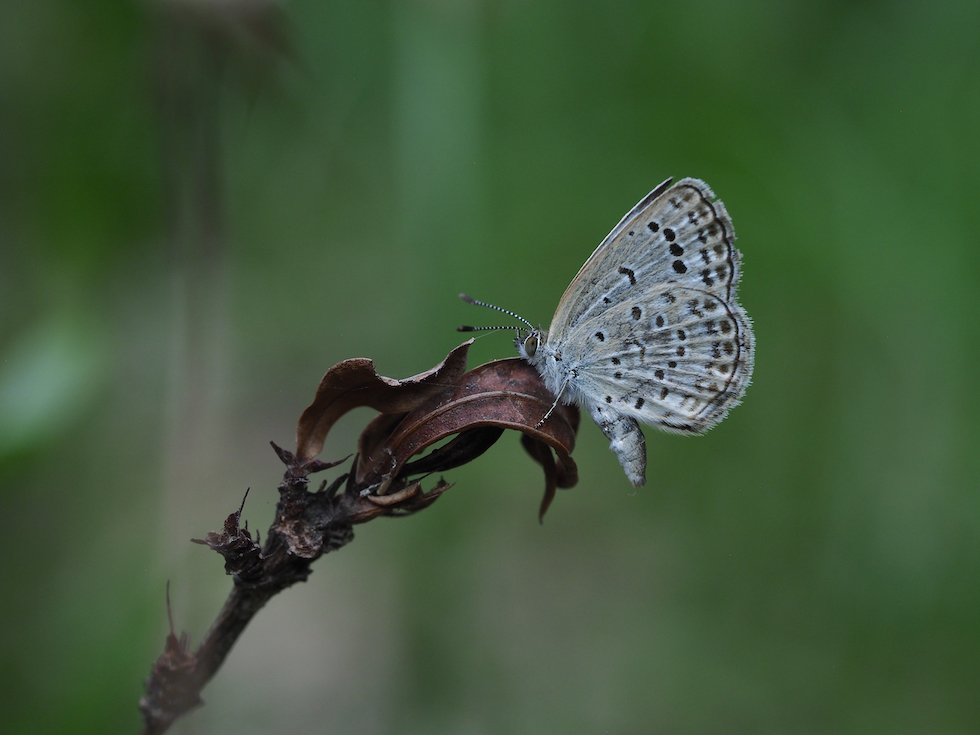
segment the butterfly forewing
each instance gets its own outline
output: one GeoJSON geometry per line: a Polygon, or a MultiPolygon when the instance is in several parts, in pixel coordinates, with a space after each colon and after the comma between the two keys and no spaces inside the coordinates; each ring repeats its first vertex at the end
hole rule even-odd
{"type": "Polygon", "coordinates": [[[735,237],[731,222],[724,208],[704,182],[694,179],[683,179],[673,187],[665,188],[667,181],[640,202],[601,243],[567,288],[556,311],[549,334],[550,339],[560,340],[583,321],[597,319],[609,308],[656,284],[673,283],[717,294],[726,302],[732,299],[739,272],[739,255],[733,244],[735,237]]]}

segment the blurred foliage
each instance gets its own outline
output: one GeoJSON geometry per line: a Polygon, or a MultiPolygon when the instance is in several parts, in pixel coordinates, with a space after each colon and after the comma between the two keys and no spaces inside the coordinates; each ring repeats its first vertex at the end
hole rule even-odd
{"type": "MultiPolygon", "coordinates": [[[[254,529],[268,524],[281,468],[266,441],[286,445],[324,370],[344,357],[371,356],[383,374],[404,377],[434,366],[458,340],[454,326],[481,318],[455,299],[463,289],[546,324],[568,280],[620,216],[666,176],[705,178],[731,212],[745,261],[741,300],[756,324],[756,376],[743,405],[704,439],[648,434],[648,487],[634,493],[598,430],[586,421],[576,453],[583,479],[556,499],[543,528],[535,521],[542,477],[512,437],[446,479],[458,484],[425,514],[358,529],[358,540],[264,610],[204,695],[207,703],[173,732],[544,733],[973,732],[980,726],[980,451],[979,333],[980,5],[974,2],[509,2],[236,2],[8,0],[0,4],[0,508],[7,552],[0,557],[0,729],[5,733],[136,732],[141,684],[167,633],[163,585],[171,579],[176,623],[197,641],[229,588],[218,558],[187,541],[218,527],[252,486],[245,514],[254,529]]],[[[325,460],[348,454],[366,411],[329,438],[325,460]]],[[[508,338],[497,334],[474,345],[475,361],[513,354],[508,338]]]]}

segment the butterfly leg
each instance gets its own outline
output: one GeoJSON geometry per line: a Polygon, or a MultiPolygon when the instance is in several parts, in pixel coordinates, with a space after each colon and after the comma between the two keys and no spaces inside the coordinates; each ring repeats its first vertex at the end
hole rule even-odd
{"type": "Polygon", "coordinates": [[[587,403],[586,407],[595,422],[610,441],[610,448],[616,455],[628,479],[635,488],[645,484],[645,471],[646,461],[645,438],[635,419],[617,412],[609,406],[599,403],[587,403]]]}
{"type": "Polygon", "coordinates": [[[556,395],[555,401],[542,418],[534,427],[536,429],[542,426],[561,402],[561,397],[569,383],[569,378],[565,378],[559,390],[556,395]]]}

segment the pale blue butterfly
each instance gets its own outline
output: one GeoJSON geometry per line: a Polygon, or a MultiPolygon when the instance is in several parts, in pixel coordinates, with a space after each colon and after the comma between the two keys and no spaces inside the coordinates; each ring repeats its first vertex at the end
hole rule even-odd
{"type": "Polygon", "coordinates": [[[702,181],[686,178],[671,186],[670,178],[644,197],[616,226],[589,257],[562,296],[548,331],[540,330],[512,312],[462,296],[464,300],[506,312],[529,326],[518,329],[517,352],[537,370],[558,401],[583,405],[610,442],[630,482],[636,487],[645,484],[646,442],[637,422],[651,424],[666,431],[695,434],[704,432],[723,419],[731,407],[738,404],[752,375],[754,351],[750,320],[735,299],[740,273],[740,254],[734,246],[735,234],[724,206],[702,181]]]}

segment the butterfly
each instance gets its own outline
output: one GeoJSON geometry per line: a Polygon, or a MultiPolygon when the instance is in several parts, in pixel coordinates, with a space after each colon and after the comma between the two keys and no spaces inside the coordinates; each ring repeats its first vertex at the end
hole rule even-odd
{"type": "Polygon", "coordinates": [[[740,254],[734,246],[735,234],[726,209],[704,182],[686,177],[672,186],[672,178],[663,182],[633,207],[593,252],[562,295],[548,331],[536,328],[516,314],[462,295],[463,300],[507,312],[524,322],[515,341],[520,356],[536,369],[557,400],[541,421],[546,420],[560,401],[582,405],[607,437],[629,481],[637,488],[645,483],[646,448],[639,422],[681,434],[699,434],[719,423],[740,400],[751,378],[755,342],[749,319],[735,298],[740,274],[740,254]]]}

